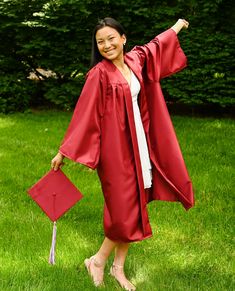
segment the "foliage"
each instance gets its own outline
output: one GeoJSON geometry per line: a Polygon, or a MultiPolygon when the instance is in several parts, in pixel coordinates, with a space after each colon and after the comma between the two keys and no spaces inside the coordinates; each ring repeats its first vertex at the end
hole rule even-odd
{"type": "Polygon", "coordinates": [[[9,113],[17,111],[25,111],[30,105],[31,96],[35,95],[36,88],[35,84],[26,79],[26,81],[23,72],[19,72],[14,74],[0,75],[1,82],[0,83],[0,108],[2,113],[9,113]]]}
{"type": "Polygon", "coordinates": [[[162,84],[168,101],[192,104],[213,103],[222,106],[229,106],[235,103],[233,84],[234,80],[234,54],[233,50],[234,44],[233,32],[234,28],[233,16],[235,9],[231,0],[203,1],[192,0],[188,1],[176,0],[156,1],[144,0],[117,1],[105,0],[48,0],[35,1],[23,0],[1,0],[0,5],[1,16],[0,21],[0,38],[5,40],[0,43],[0,79],[2,88],[6,82],[4,77],[11,79],[12,85],[24,99],[22,106],[12,104],[12,89],[6,86],[4,93],[0,92],[1,99],[0,111],[5,112],[16,110],[22,110],[31,104],[55,104],[61,108],[73,108],[84,81],[83,77],[89,68],[89,63],[92,31],[98,19],[107,16],[111,16],[119,20],[126,28],[130,48],[137,44],[143,44],[150,40],[153,36],[172,26],[178,18],[184,17],[190,21],[190,28],[179,35],[182,46],[188,58],[189,65],[187,69],[181,73],[166,79],[162,84]],[[25,86],[17,86],[18,74],[22,74],[24,80],[28,80],[28,75],[33,72],[39,81],[31,80],[32,85],[37,91],[33,94],[25,94],[25,86]],[[49,76],[42,74],[40,69],[54,73],[49,76]],[[5,104],[11,104],[11,109],[7,109],[5,104]]]}
{"type": "Polygon", "coordinates": [[[81,88],[84,82],[84,78],[80,78],[71,78],[66,82],[62,82],[61,85],[58,85],[57,80],[54,79],[46,80],[44,84],[45,86],[45,92],[44,96],[46,100],[47,100],[52,104],[56,105],[56,107],[61,108],[65,110],[69,110],[73,109],[74,105],[76,102],[78,98],[80,91],[79,91],[81,88]]]}
{"type": "Polygon", "coordinates": [[[190,14],[189,18],[191,29],[184,34],[188,35],[179,35],[183,47],[188,58],[188,68],[180,74],[164,80],[163,86],[167,91],[170,100],[178,100],[184,103],[195,104],[206,104],[204,103],[218,104],[222,106],[227,106],[235,104],[234,87],[233,85],[235,80],[234,71],[234,38],[231,37],[234,26],[233,21],[229,22],[232,18],[233,7],[229,1],[218,1],[211,3],[202,1],[198,1],[196,6],[189,8],[190,14]],[[227,17],[227,23],[225,26],[224,19],[225,14],[227,17]],[[208,15],[210,15],[210,22],[207,21],[208,15]]]}

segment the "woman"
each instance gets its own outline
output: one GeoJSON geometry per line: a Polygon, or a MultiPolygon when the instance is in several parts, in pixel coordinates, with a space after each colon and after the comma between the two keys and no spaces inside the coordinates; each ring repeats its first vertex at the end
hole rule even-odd
{"type": "Polygon", "coordinates": [[[163,97],[159,83],[160,79],[170,75],[186,67],[186,58],[179,44],[177,35],[182,28],[187,28],[189,24],[186,20],[180,19],[169,29],[156,37],[150,42],[144,46],[136,46],[129,52],[125,54],[126,35],[121,25],[115,20],[111,18],[105,18],[95,27],[93,35],[92,68],[89,72],[66,134],[58,153],[51,162],[51,166],[56,170],[62,165],[64,157],[68,158],[97,170],[101,183],[105,201],[104,212],[104,226],[105,238],[100,248],[95,255],[84,261],[86,267],[96,287],[102,285],[103,281],[105,264],[111,252],[115,249],[115,256],[110,273],[125,290],[135,290],[135,286],[126,278],[124,271],[124,265],[128,250],[129,243],[142,240],[152,236],[146,207],[148,202],[155,200],[180,201],[186,209],[190,208],[194,203],[192,187],[163,97]]]}

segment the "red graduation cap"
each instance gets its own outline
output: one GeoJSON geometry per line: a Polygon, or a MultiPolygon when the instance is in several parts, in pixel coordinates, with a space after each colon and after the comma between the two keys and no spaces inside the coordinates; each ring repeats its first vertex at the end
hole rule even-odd
{"type": "Polygon", "coordinates": [[[32,198],[37,203],[50,219],[54,222],[52,239],[52,243],[49,260],[49,263],[54,264],[55,262],[55,253],[56,231],[56,220],[57,220],[83,197],[81,193],[61,170],[59,168],[56,172],[52,169],[27,191],[32,198]]]}

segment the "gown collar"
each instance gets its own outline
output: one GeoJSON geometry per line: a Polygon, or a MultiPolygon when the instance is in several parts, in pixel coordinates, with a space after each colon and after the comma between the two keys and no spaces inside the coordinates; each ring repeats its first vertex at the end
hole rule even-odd
{"type": "MultiPolygon", "coordinates": [[[[110,61],[106,59],[103,59],[102,62],[106,68],[107,68],[113,72],[117,73],[121,77],[122,83],[124,83],[128,85],[129,87],[129,85],[126,79],[125,78],[115,65],[110,61]]],[[[141,73],[136,68],[134,63],[129,60],[127,54],[125,54],[124,59],[124,61],[130,69],[136,76],[141,85],[142,84],[142,80],[141,73]]]]}

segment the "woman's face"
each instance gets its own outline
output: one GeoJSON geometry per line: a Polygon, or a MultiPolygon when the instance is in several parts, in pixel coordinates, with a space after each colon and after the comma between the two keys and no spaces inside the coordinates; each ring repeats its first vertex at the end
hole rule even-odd
{"type": "Polygon", "coordinates": [[[123,46],[126,41],[126,39],[125,34],[121,36],[117,30],[111,27],[107,26],[105,26],[97,31],[96,34],[96,40],[98,49],[101,55],[105,58],[111,61],[113,61],[117,60],[121,57],[123,57],[123,46]]]}

